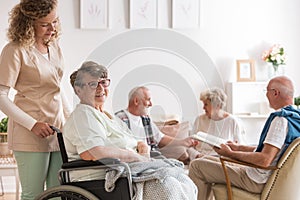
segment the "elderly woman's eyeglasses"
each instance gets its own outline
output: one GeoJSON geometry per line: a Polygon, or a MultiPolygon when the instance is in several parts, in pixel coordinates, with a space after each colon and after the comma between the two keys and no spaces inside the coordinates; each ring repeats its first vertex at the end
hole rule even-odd
{"type": "Polygon", "coordinates": [[[86,83],[91,89],[95,89],[100,85],[105,88],[109,86],[110,84],[110,79],[103,79],[99,81],[92,81],[88,83],[86,83]]]}

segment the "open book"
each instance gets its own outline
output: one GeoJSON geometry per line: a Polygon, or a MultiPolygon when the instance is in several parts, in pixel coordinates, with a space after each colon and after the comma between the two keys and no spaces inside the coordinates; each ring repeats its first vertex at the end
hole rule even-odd
{"type": "Polygon", "coordinates": [[[228,141],[224,139],[207,133],[199,131],[195,134],[191,136],[192,138],[208,144],[216,147],[220,148],[221,143],[222,144],[224,144],[228,141]]]}

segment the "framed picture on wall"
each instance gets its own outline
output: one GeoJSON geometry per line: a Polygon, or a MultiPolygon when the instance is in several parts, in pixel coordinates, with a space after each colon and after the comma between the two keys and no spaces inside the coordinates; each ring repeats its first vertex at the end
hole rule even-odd
{"type": "Polygon", "coordinates": [[[246,60],[237,60],[237,81],[255,81],[255,71],[254,60],[248,59],[244,59],[246,60]]]}
{"type": "Polygon", "coordinates": [[[199,28],[200,22],[200,0],[172,0],[172,27],[175,28],[199,28]]]}
{"type": "Polygon", "coordinates": [[[129,24],[130,28],[156,28],[157,26],[157,0],[130,0],[130,20],[129,24]]]}
{"type": "Polygon", "coordinates": [[[108,0],[80,0],[80,28],[83,29],[104,29],[108,28],[108,0]]]}

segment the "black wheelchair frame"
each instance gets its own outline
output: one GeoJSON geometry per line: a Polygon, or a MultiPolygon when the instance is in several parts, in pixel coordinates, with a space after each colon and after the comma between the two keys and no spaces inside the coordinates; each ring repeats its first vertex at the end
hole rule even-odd
{"type": "Polygon", "coordinates": [[[35,200],[39,200],[56,199],[59,197],[64,200],[113,200],[131,200],[133,195],[132,182],[130,169],[127,164],[122,162],[118,159],[108,158],[101,159],[96,161],[76,160],[72,161],[68,161],[68,158],[65,146],[62,132],[58,128],[51,126],[52,129],[56,132],[59,144],[62,159],[63,163],[61,168],[58,173],[58,177],[61,185],[56,187],[50,188],[46,190],[37,197],[36,196],[35,200]],[[104,187],[105,180],[96,180],[82,181],[72,182],[70,179],[70,172],[74,171],[92,169],[108,169],[117,166],[124,166],[125,168],[126,176],[119,178],[116,183],[115,189],[111,192],[107,192],[104,187]]]}

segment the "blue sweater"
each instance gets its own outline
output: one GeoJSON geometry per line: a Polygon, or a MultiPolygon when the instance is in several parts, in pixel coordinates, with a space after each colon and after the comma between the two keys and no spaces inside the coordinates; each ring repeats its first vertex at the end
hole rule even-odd
{"type": "Polygon", "coordinates": [[[270,126],[271,122],[276,116],[281,117],[285,117],[288,121],[288,130],[286,138],[285,137],[284,148],[283,153],[292,141],[297,138],[300,137],[300,111],[296,109],[291,106],[287,106],[278,111],[271,113],[269,117],[266,122],[261,134],[258,146],[257,147],[256,152],[261,152],[263,148],[264,144],[263,143],[265,139],[270,126]]]}

